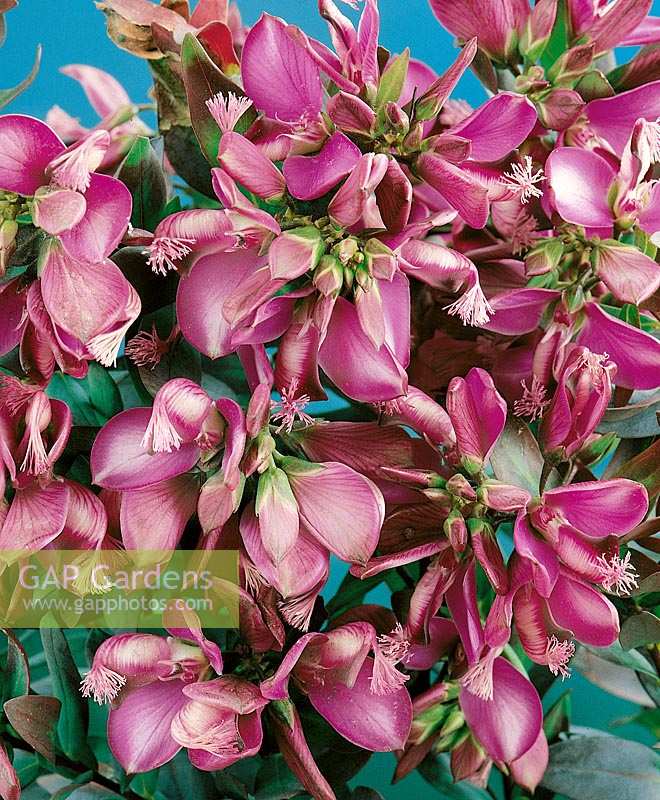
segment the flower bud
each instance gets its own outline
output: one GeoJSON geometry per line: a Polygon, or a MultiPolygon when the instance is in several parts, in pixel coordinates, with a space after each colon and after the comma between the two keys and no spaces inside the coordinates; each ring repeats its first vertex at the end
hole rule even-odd
{"type": "Polygon", "coordinates": [[[579,451],[593,433],[600,422],[611,398],[613,379],[616,373],[616,365],[605,356],[593,353],[584,347],[574,346],[569,352],[563,365],[554,397],[544,415],[540,429],[540,440],[543,452],[551,456],[560,454],[565,458],[569,458],[579,451]]]}
{"type": "Polygon", "coordinates": [[[527,491],[516,486],[498,482],[495,480],[487,480],[478,488],[477,495],[479,502],[493,510],[508,513],[524,508],[531,499],[531,495],[527,491]]]}
{"type": "Polygon", "coordinates": [[[509,586],[508,572],[492,526],[482,518],[473,518],[468,520],[471,542],[475,555],[485,572],[492,586],[498,594],[506,594],[509,586]]]}
{"type": "Polygon", "coordinates": [[[447,481],[446,486],[447,490],[453,495],[459,498],[470,501],[475,501],[477,496],[474,489],[466,478],[462,474],[458,473],[453,476],[447,481]]]}
{"type": "Polygon", "coordinates": [[[545,274],[556,269],[560,263],[564,250],[561,240],[552,238],[553,239],[544,239],[537,243],[528,253],[525,257],[525,270],[527,276],[536,276],[545,274]]]}
{"type": "Polygon", "coordinates": [[[536,106],[541,124],[551,130],[562,131],[571,126],[580,114],[585,104],[579,94],[571,89],[563,88],[557,88],[544,93],[536,99],[536,106]]]}
{"type": "Polygon", "coordinates": [[[555,86],[564,85],[572,85],[574,81],[587,71],[591,65],[594,53],[594,43],[589,43],[576,46],[563,53],[548,70],[547,77],[555,86]]]}
{"type": "Polygon", "coordinates": [[[539,0],[531,11],[529,15],[519,43],[519,49],[528,61],[536,62],[543,52],[551,35],[557,12],[557,0],[539,0]]]}
{"type": "Polygon", "coordinates": [[[535,65],[533,65],[523,74],[515,78],[514,87],[517,92],[526,94],[543,90],[549,88],[550,84],[545,78],[545,74],[543,68],[535,65]]]}
{"type": "Polygon", "coordinates": [[[13,220],[4,220],[0,225],[0,278],[4,275],[14,252],[16,248],[16,237],[18,230],[18,224],[13,220]]]}
{"type": "Polygon", "coordinates": [[[388,102],[385,107],[385,115],[392,128],[398,133],[405,136],[408,132],[410,127],[410,122],[407,114],[394,102],[388,102]]]}
{"type": "Polygon", "coordinates": [[[348,264],[353,258],[359,250],[359,243],[357,239],[353,237],[348,237],[341,240],[338,244],[334,246],[332,251],[343,265],[348,264]]]}
{"type": "Polygon", "coordinates": [[[366,265],[369,272],[373,277],[390,281],[393,277],[397,268],[395,255],[389,247],[377,239],[371,238],[366,243],[364,249],[364,253],[366,260],[366,265]]]}
{"type": "Polygon", "coordinates": [[[457,510],[453,509],[446,519],[443,525],[443,529],[448,538],[453,550],[457,553],[463,552],[467,544],[467,537],[468,533],[466,523],[461,513],[457,510]]]}
{"type": "Polygon", "coordinates": [[[293,280],[315,269],[325,250],[325,245],[318,229],[311,225],[286,231],[276,238],[271,245],[268,253],[271,276],[275,279],[293,280]]]}
{"type": "Polygon", "coordinates": [[[327,255],[322,256],[313,274],[313,282],[316,288],[325,296],[330,296],[338,294],[342,287],[344,278],[343,268],[337,256],[327,255]]]}
{"type": "Polygon", "coordinates": [[[415,152],[419,151],[424,135],[423,123],[420,121],[413,126],[404,140],[403,145],[406,150],[415,152]]]}

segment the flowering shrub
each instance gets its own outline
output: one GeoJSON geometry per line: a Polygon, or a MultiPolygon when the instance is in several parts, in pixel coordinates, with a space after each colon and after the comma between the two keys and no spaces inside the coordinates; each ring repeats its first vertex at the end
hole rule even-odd
{"type": "MultiPolygon", "coordinates": [[[[318,0],[318,11],[329,27],[329,46],[266,12],[250,30],[227,0],[162,0],[99,0],[111,40],[144,61],[152,74],[157,131],[139,119],[141,110],[110,75],[92,66],[70,65],[63,72],[79,82],[101,121],[89,130],[56,105],[44,121],[10,112],[0,118],[0,549],[97,551],[198,549],[238,551],[240,628],[222,631],[164,617],[162,632],[42,630],[42,637],[6,630],[0,784],[2,800],[56,793],[58,797],[376,798],[375,789],[348,787],[373,752],[394,752],[396,781],[416,769],[448,798],[549,797],[649,800],[660,792],[653,750],[639,744],[574,728],[567,694],[541,704],[551,685],[579,670],[600,687],[644,707],[635,720],[657,734],[660,703],[657,540],[660,265],[660,28],[647,0],[583,2],[576,0],[429,0],[437,20],[457,38],[454,64],[441,76],[407,50],[393,55],[380,44],[378,0],[318,0]],[[451,94],[470,67],[490,92],[476,110],[451,94]],[[642,45],[630,62],[614,67],[613,47],[642,45]],[[41,684],[44,655],[51,687],[41,684]]],[[[6,105],[34,76],[0,95],[6,105]]]]}

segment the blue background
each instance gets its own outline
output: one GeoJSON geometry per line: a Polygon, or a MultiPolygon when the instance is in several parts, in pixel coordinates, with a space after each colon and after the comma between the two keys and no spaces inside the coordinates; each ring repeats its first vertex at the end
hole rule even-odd
{"type": "MultiPolygon", "coordinates": [[[[2,87],[11,86],[19,82],[30,69],[37,44],[43,44],[43,57],[40,73],[31,87],[9,106],[9,110],[44,117],[50,107],[56,103],[88,126],[98,121],[78,85],[58,72],[59,67],[71,63],[88,63],[110,72],[124,85],[133,101],[145,103],[150,85],[149,73],[145,63],[114,46],[105,34],[104,18],[91,0],[22,0],[21,4],[7,15],[8,38],[0,55],[2,87]]],[[[413,56],[423,60],[440,72],[451,63],[456,53],[451,36],[442,29],[433,16],[426,0],[381,0],[382,29],[381,42],[393,52],[399,52],[409,45],[413,56]]],[[[573,724],[601,728],[620,735],[652,743],[649,732],[637,725],[626,725],[613,729],[609,727],[613,721],[633,715],[638,708],[601,691],[575,672],[569,682],[554,687],[550,701],[569,687],[573,692],[573,724]]],[[[284,17],[290,22],[301,25],[311,35],[327,41],[326,27],[318,17],[314,0],[241,0],[240,7],[246,24],[254,24],[263,10],[284,17]]],[[[379,790],[385,798],[439,797],[415,772],[394,789],[389,783],[394,764],[393,756],[379,755],[374,758],[353,783],[371,786],[379,790]]],[[[476,105],[485,99],[485,93],[472,74],[466,74],[454,95],[476,105]]],[[[660,14],[660,0],[655,0],[654,11],[660,14]]],[[[382,602],[384,598],[377,595],[368,599],[382,602]]]]}

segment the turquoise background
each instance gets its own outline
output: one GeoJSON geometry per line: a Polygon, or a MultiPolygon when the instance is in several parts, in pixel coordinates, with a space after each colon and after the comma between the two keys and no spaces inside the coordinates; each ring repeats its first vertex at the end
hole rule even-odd
{"type": "MultiPolygon", "coordinates": [[[[146,64],[115,47],[105,35],[104,19],[91,0],[24,0],[7,15],[8,37],[0,56],[2,86],[10,86],[20,81],[29,70],[37,43],[44,47],[40,74],[28,91],[10,106],[11,111],[43,117],[53,104],[57,104],[87,125],[93,125],[97,121],[81,90],[75,82],[59,73],[57,68],[70,63],[88,63],[109,71],[124,85],[135,102],[146,102],[150,81],[146,64]]],[[[451,37],[437,23],[425,0],[381,0],[382,29],[381,42],[394,53],[409,46],[414,57],[424,60],[440,73],[451,63],[456,53],[451,37]]],[[[573,695],[573,720],[576,725],[598,728],[651,744],[652,738],[647,730],[637,725],[626,724],[613,729],[613,723],[635,714],[637,707],[601,691],[575,672],[569,681],[554,686],[547,699],[550,703],[569,687],[573,695]]],[[[394,788],[390,784],[395,759],[390,755],[376,755],[352,783],[378,789],[386,799],[441,796],[415,772],[394,788]]],[[[289,22],[301,25],[309,34],[327,40],[325,25],[318,19],[315,0],[242,0],[240,4],[245,22],[254,23],[262,11],[285,17],[289,22]]],[[[472,74],[467,74],[462,80],[455,95],[475,105],[485,99],[485,93],[472,74]]],[[[323,594],[331,597],[343,574],[343,565],[336,563],[331,583],[323,594]]],[[[387,602],[387,593],[376,590],[367,599],[372,602],[387,602]]],[[[654,9],[660,14],[660,0],[655,0],[654,9]]]]}

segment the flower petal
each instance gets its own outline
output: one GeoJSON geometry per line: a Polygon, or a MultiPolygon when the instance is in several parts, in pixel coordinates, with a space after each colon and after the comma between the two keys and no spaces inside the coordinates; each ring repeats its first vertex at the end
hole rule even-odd
{"type": "Polygon", "coordinates": [[[308,465],[304,462],[286,462],[285,470],[298,505],[300,517],[311,534],[326,547],[345,561],[364,564],[375,550],[384,518],[384,503],[381,493],[371,481],[343,464],[330,462],[320,465],[308,465]],[[297,469],[298,464],[303,464],[307,469],[297,469]],[[307,466],[317,466],[313,472],[307,466]]]}
{"type": "Polygon", "coordinates": [[[608,193],[615,176],[613,169],[605,159],[591,151],[575,148],[559,147],[552,152],[548,158],[545,167],[555,206],[560,215],[568,222],[588,227],[603,228],[610,228],[614,219],[608,203],[608,193]]]}
{"type": "Polygon", "coordinates": [[[97,436],[91,451],[91,466],[94,483],[107,489],[124,490],[140,489],[182,474],[192,468],[199,458],[199,448],[192,443],[183,443],[180,448],[171,452],[150,453],[141,445],[151,414],[151,408],[133,408],[122,412],[111,419],[101,430],[97,436]]]}
{"type": "Polygon", "coordinates": [[[616,385],[640,390],[653,389],[660,385],[660,342],[648,333],[633,327],[607,313],[596,303],[587,303],[584,309],[585,318],[576,341],[595,353],[608,353],[610,359],[618,365],[615,380],[616,385]]]}
{"type": "Polygon", "coordinates": [[[127,491],[122,494],[120,518],[122,537],[126,550],[174,550],[178,544],[188,521],[196,511],[198,492],[198,482],[194,476],[183,474],[135,491],[127,491]]]}
{"type": "Polygon", "coordinates": [[[312,156],[296,155],[290,156],[284,161],[283,170],[289,192],[296,198],[302,200],[312,200],[321,197],[340,182],[355,167],[361,156],[359,148],[341,132],[336,132],[326,142],[318,154],[312,156]]]}
{"type": "Polygon", "coordinates": [[[376,695],[371,690],[371,676],[373,669],[373,659],[366,658],[352,687],[348,688],[343,683],[327,680],[325,685],[314,686],[310,691],[309,698],[314,707],[344,738],[362,748],[376,752],[387,752],[402,749],[408,736],[412,720],[412,704],[407,690],[402,686],[389,695],[376,695]]]}
{"type": "Polygon", "coordinates": [[[493,663],[493,700],[484,700],[471,693],[467,688],[462,688],[460,694],[460,703],[468,724],[491,758],[508,763],[518,758],[528,751],[534,744],[541,728],[543,713],[538,693],[529,680],[504,659],[498,656],[493,663]]]}
{"type": "Polygon", "coordinates": [[[51,128],[41,121],[29,116],[14,114],[0,116],[0,189],[32,197],[40,186],[49,184],[44,174],[49,162],[65,149],[63,144],[51,128]]]}
{"type": "Polygon", "coordinates": [[[182,747],[171,736],[170,728],[173,720],[188,700],[182,691],[184,685],[179,679],[168,681],[156,681],[124,693],[120,707],[111,709],[108,719],[107,735],[110,748],[114,756],[128,774],[146,772],[157,768],[170,761],[182,747]]]}
{"type": "Polygon", "coordinates": [[[306,115],[315,115],[322,109],[323,93],[318,67],[304,49],[287,34],[286,25],[283,20],[264,13],[256,24],[252,27],[243,47],[241,58],[243,83],[246,91],[256,106],[270,118],[288,121],[295,121],[306,115]]]}

